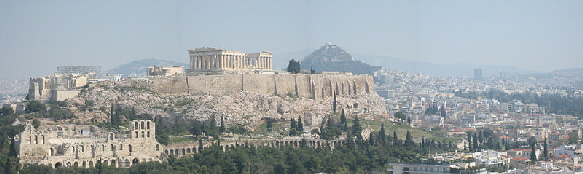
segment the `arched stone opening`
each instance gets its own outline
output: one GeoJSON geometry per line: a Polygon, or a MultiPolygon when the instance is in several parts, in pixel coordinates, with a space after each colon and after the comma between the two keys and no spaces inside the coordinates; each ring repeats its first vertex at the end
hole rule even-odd
{"type": "Polygon", "coordinates": [[[169,155],[168,150],[165,150],[164,153],[168,155],[169,155]]]}
{"type": "Polygon", "coordinates": [[[138,164],[139,163],[139,159],[138,158],[134,158],[132,161],[132,165],[138,164]]]}
{"type": "Polygon", "coordinates": [[[129,152],[132,152],[132,145],[130,145],[132,144],[128,145],[129,152]]]}
{"type": "Polygon", "coordinates": [[[62,163],[61,162],[57,162],[56,164],[55,162],[55,168],[61,168],[62,167],[62,163]]]}
{"type": "Polygon", "coordinates": [[[150,121],[148,121],[147,124],[147,128],[149,131],[150,127],[150,121]]]}
{"type": "Polygon", "coordinates": [[[124,163],[125,163],[124,166],[126,167],[130,167],[131,163],[130,163],[129,159],[126,159],[124,163]]]}
{"type": "Polygon", "coordinates": [[[83,161],[82,163],[82,167],[85,168],[87,168],[87,164],[86,161],[83,161]]]}
{"type": "Polygon", "coordinates": [[[87,162],[89,163],[89,167],[91,168],[94,167],[94,162],[92,161],[87,162]]]}
{"type": "Polygon", "coordinates": [[[74,162],[73,165],[74,168],[78,168],[79,166],[78,162],[74,162]]]}
{"type": "Polygon", "coordinates": [[[141,125],[141,129],[145,129],[145,124],[142,120],[141,125]]]}
{"type": "Polygon", "coordinates": [[[134,123],[134,128],[135,130],[139,129],[139,123],[137,122],[134,123]]]}

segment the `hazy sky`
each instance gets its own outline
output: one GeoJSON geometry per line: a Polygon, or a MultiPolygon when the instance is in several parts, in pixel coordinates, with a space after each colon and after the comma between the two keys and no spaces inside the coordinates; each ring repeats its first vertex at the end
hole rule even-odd
{"type": "Polygon", "coordinates": [[[209,46],[248,52],[272,51],[275,59],[292,59],[285,57],[277,57],[278,53],[294,52],[309,49],[316,49],[327,42],[333,42],[349,52],[444,64],[469,63],[480,65],[508,65],[532,70],[547,71],[566,68],[583,67],[583,1],[430,1],[328,1],[322,0],[310,1],[143,1],[26,1],[6,0],[0,2],[0,79],[26,78],[53,74],[60,65],[99,65],[106,69],[135,60],[151,58],[188,62],[188,49],[209,46]]]}

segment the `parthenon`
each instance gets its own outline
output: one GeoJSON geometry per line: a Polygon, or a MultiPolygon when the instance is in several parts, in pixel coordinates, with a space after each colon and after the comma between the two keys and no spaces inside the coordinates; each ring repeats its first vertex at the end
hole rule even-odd
{"type": "Polygon", "coordinates": [[[206,47],[201,48],[197,48],[193,50],[189,50],[190,60],[190,71],[200,71],[221,70],[228,71],[251,70],[272,70],[272,52],[264,51],[260,53],[245,53],[237,51],[228,50],[206,47]]]}

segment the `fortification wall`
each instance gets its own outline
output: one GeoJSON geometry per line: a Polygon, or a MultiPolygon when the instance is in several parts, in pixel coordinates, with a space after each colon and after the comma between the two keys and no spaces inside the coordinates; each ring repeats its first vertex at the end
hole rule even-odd
{"type": "Polygon", "coordinates": [[[177,94],[204,93],[226,95],[247,91],[266,94],[287,95],[318,99],[322,98],[331,97],[335,93],[339,95],[355,95],[365,93],[370,93],[374,91],[374,85],[373,78],[369,75],[334,75],[312,74],[226,74],[222,75],[185,76],[173,77],[160,77],[152,78],[147,81],[135,81],[123,83],[128,86],[147,88],[155,92],[162,94],[177,94]]]}

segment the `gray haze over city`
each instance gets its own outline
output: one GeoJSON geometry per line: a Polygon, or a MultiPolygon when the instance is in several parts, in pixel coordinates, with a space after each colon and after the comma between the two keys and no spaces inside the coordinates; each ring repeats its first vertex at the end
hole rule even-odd
{"type": "Polygon", "coordinates": [[[107,1],[0,1],[0,54],[0,79],[23,79],[53,74],[57,66],[70,65],[91,65],[102,66],[104,70],[132,61],[144,59],[161,59],[188,63],[188,49],[207,46],[246,52],[270,51],[274,53],[273,59],[280,62],[299,57],[277,57],[288,53],[303,52],[316,49],[327,42],[331,42],[344,48],[347,52],[365,55],[384,56],[393,58],[439,64],[470,64],[479,66],[498,65],[511,66],[534,71],[547,72],[560,69],[583,67],[583,1],[378,1],[363,2],[358,1],[107,1]]]}

